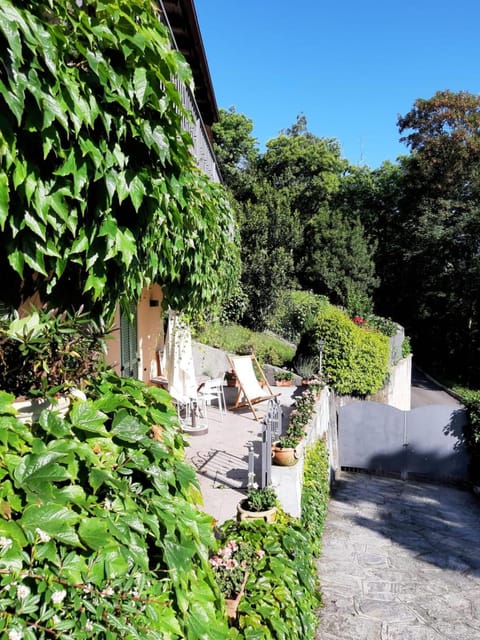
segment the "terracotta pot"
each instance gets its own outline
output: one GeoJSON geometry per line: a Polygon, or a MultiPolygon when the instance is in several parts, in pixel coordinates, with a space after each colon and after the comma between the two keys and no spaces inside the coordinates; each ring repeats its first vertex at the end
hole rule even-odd
{"type": "Polygon", "coordinates": [[[290,387],[292,382],[291,380],[275,380],[276,386],[283,387],[290,387]]]}
{"type": "Polygon", "coordinates": [[[287,447],[283,447],[277,446],[276,442],[272,446],[272,461],[274,465],[281,466],[292,466],[296,464],[301,456],[303,448],[301,441],[297,446],[293,448],[287,447]]]}
{"type": "Polygon", "coordinates": [[[235,598],[228,598],[225,600],[226,604],[227,614],[229,621],[232,621],[236,619],[237,615],[238,606],[244,593],[245,587],[246,582],[248,578],[249,572],[246,572],[239,592],[235,598]]]}
{"type": "Polygon", "coordinates": [[[271,509],[264,511],[249,511],[243,507],[247,499],[243,499],[237,506],[237,521],[243,521],[260,519],[268,523],[274,522],[276,518],[277,507],[272,507],[271,509]]]}

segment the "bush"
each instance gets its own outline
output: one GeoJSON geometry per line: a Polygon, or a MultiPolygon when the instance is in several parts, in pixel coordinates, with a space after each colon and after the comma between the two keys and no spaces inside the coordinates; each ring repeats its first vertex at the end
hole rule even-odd
{"type": "Polygon", "coordinates": [[[389,339],[381,333],[373,332],[355,324],[343,311],[335,307],[330,307],[320,314],[316,319],[314,328],[304,334],[298,346],[294,362],[300,362],[306,358],[314,357],[317,353],[319,340],[324,339],[322,365],[322,373],[327,382],[331,386],[340,394],[347,394],[363,396],[376,393],[383,385],[388,372],[389,348],[389,339]]]}
{"type": "Polygon", "coordinates": [[[310,329],[315,318],[321,310],[329,307],[329,302],[326,296],[318,295],[308,291],[294,290],[285,290],[278,298],[277,304],[274,311],[267,320],[267,328],[284,338],[294,343],[298,343],[301,336],[306,330],[310,329]]]}
{"type": "Polygon", "coordinates": [[[215,323],[196,328],[194,337],[198,342],[221,349],[230,353],[243,354],[249,354],[253,351],[261,365],[266,363],[280,367],[289,366],[295,353],[295,348],[281,339],[270,334],[264,333],[257,333],[235,324],[225,325],[215,323]]]}
{"type": "Polygon", "coordinates": [[[304,462],[303,483],[301,505],[301,522],[303,529],[309,538],[314,555],[320,557],[324,524],[326,518],[329,498],[329,464],[327,447],[324,440],[318,440],[307,449],[304,462]]]}
{"type": "Polygon", "coordinates": [[[209,548],[214,546],[212,519],[195,508],[199,495],[193,468],[184,462],[183,438],[179,432],[177,416],[167,392],[109,373],[95,384],[94,399],[74,403],[65,420],[45,410],[30,430],[15,418],[11,395],[0,391],[0,457],[1,461],[0,506],[4,518],[0,518],[0,637],[23,637],[27,639],[66,638],[209,638],[224,639],[228,632],[219,591],[208,561],[209,548]]]}
{"type": "Polygon", "coordinates": [[[259,521],[238,523],[228,520],[221,528],[222,539],[226,541],[233,540],[251,545],[257,552],[259,561],[253,565],[246,584],[244,596],[239,604],[236,628],[231,630],[231,638],[254,638],[260,640],[269,640],[273,638],[281,638],[285,640],[313,640],[318,622],[316,613],[321,601],[316,566],[308,537],[302,530],[301,524],[288,516],[283,515],[284,522],[269,524],[259,521]]]}
{"type": "Polygon", "coordinates": [[[0,389],[12,393],[17,397],[26,396],[45,395],[65,391],[74,386],[80,388],[101,370],[105,368],[103,357],[105,349],[105,329],[80,310],[74,313],[66,312],[60,313],[57,309],[32,308],[31,312],[24,317],[11,320],[4,318],[0,320],[0,389]]]}

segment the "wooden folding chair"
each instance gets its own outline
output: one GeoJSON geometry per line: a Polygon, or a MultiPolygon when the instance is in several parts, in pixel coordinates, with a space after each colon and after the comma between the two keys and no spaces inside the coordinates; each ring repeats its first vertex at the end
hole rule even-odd
{"type": "Polygon", "coordinates": [[[248,406],[254,415],[256,421],[260,419],[256,412],[253,405],[281,395],[279,392],[275,393],[272,390],[254,354],[242,356],[228,356],[229,361],[237,377],[239,388],[236,400],[234,404],[228,407],[229,410],[234,410],[241,407],[248,406]],[[255,372],[254,363],[258,371],[260,378],[264,385],[262,388],[255,372]]]}

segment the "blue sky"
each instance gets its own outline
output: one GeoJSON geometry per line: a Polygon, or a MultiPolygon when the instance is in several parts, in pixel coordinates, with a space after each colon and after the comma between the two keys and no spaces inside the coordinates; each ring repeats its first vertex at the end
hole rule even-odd
{"type": "Polygon", "coordinates": [[[262,150],[267,141],[295,122],[297,114],[302,113],[307,117],[309,130],[318,136],[336,138],[341,145],[342,155],[352,163],[377,167],[385,160],[395,161],[398,156],[409,151],[399,140],[397,118],[410,110],[416,98],[430,98],[438,89],[465,90],[480,94],[480,0],[342,0],[306,0],[296,3],[279,0],[194,0],[219,108],[233,106],[254,121],[254,134],[262,150]]]}

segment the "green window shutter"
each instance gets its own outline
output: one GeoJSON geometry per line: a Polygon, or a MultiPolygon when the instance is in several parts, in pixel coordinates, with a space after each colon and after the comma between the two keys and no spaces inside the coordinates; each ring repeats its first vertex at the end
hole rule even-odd
{"type": "Polygon", "coordinates": [[[133,317],[133,322],[122,310],[120,317],[120,332],[121,354],[121,376],[124,377],[138,378],[138,348],[137,325],[137,320],[136,307],[132,307],[133,317]]]}

